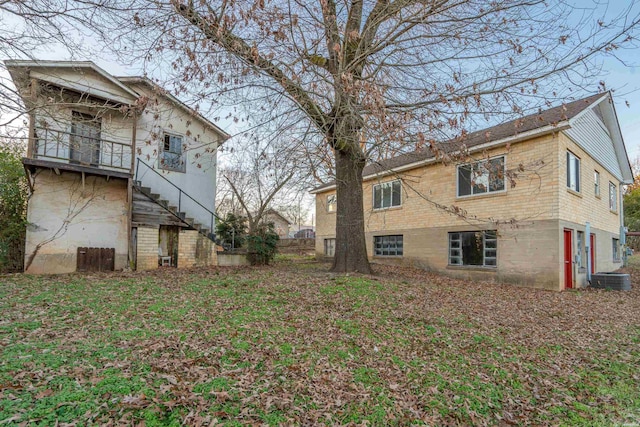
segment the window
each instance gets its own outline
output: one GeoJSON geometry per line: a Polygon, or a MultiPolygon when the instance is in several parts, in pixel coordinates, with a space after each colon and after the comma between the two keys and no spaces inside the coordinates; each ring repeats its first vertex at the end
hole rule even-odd
{"type": "Polygon", "coordinates": [[[386,236],[374,236],[374,255],[379,256],[403,256],[403,235],[390,235],[386,236]]]}
{"type": "Polygon", "coordinates": [[[584,232],[582,231],[577,231],[577,258],[576,262],[578,267],[581,268],[585,267],[586,265],[584,254],[585,247],[584,236],[584,232]]]}
{"type": "Polygon", "coordinates": [[[502,191],[506,190],[504,178],[505,174],[505,156],[458,166],[457,177],[458,197],[502,191]]]}
{"type": "Polygon", "coordinates": [[[598,171],[594,171],[594,189],[595,195],[596,197],[600,197],[600,175],[598,171]]]}
{"type": "Polygon", "coordinates": [[[96,165],[100,165],[101,119],[94,116],[82,113],[76,111],[72,111],[72,117],[70,137],[70,145],[69,154],[71,162],[76,162],[84,164],[96,165]]]}
{"type": "Polygon", "coordinates": [[[613,261],[620,261],[620,260],[619,239],[613,238],[612,241],[612,247],[613,261]]]}
{"type": "Polygon", "coordinates": [[[568,151],[567,154],[567,186],[568,188],[577,192],[580,192],[580,159],[572,153],[568,151]]]}
{"type": "Polygon", "coordinates": [[[609,182],[609,204],[610,210],[615,211],[617,210],[617,196],[616,185],[611,182],[609,182]]]}
{"type": "Polygon", "coordinates": [[[337,196],[335,194],[327,196],[327,212],[335,212],[337,207],[337,196]]]}
{"type": "Polygon", "coordinates": [[[183,160],[183,138],[181,136],[164,133],[163,149],[160,156],[160,167],[164,169],[181,172],[185,172],[186,168],[186,164],[183,160]]]}
{"type": "Polygon", "coordinates": [[[496,267],[497,263],[497,235],[496,231],[490,231],[464,232],[453,232],[449,233],[449,265],[470,266],[496,267]]]}
{"type": "Polygon", "coordinates": [[[373,190],[373,205],[374,209],[381,209],[399,206],[401,205],[401,180],[397,180],[374,185],[373,190]]]}
{"type": "Polygon", "coordinates": [[[336,240],[335,238],[331,238],[329,239],[324,239],[324,255],[328,257],[333,257],[335,254],[335,246],[336,240]]]}

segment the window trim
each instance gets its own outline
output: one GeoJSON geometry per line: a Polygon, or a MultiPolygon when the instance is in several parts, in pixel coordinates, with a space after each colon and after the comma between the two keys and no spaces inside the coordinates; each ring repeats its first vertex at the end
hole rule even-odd
{"type": "Polygon", "coordinates": [[[372,186],[372,208],[374,211],[378,211],[402,207],[403,203],[402,202],[403,191],[402,190],[402,179],[397,179],[395,180],[381,182],[372,186]],[[391,185],[391,193],[392,191],[391,198],[391,205],[386,207],[383,206],[379,207],[375,207],[376,202],[375,197],[376,187],[380,187],[384,185],[391,185]],[[393,205],[393,183],[399,182],[399,205],[393,205]]]}
{"type": "Polygon", "coordinates": [[[618,238],[612,238],[612,258],[613,262],[620,262],[621,260],[621,250],[618,238]]]}
{"type": "Polygon", "coordinates": [[[507,162],[507,156],[503,154],[476,161],[457,165],[456,170],[456,198],[466,198],[483,196],[499,194],[507,192],[506,178],[507,162]],[[502,157],[503,169],[503,189],[499,190],[492,191],[488,191],[481,193],[473,194],[473,186],[471,186],[471,194],[465,195],[460,195],[460,167],[481,163],[485,163],[502,157]]]}
{"type": "Polygon", "coordinates": [[[497,269],[498,265],[497,263],[498,257],[498,235],[497,230],[474,230],[470,231],[452,231],[447,233],[448,243],[448,267],[461,268],[472,268],[493,269],[497,269]],[[467,264],[463,264],[462,243],[462,236],[460,236],[460,248],[451,248],[452,239],[452,235],[456,234],[471,233],[478,233],[478,232],[482,233],[482,255],[483,261],[482,265],[467,264]],[[453,256],[451,255],[452,249],[458,249],[461,253],[456,257],[460,257],[460,264],[455,264],[451,262],[453,256]],[[495,248],[486,248],[486,241],[495,241],[495,248]],[[495,257],[487,257],[486,252],[489,250],[495,251],[495,257]],[[495,265],[487,264],[486,262],[487,258],[491,259],[495,259],[495,265]],[[487,239],[487,233],[491,231],[494,235],[494,238],[487,239]]]}
{"type": "Polygon", "coordinates": [[[158,158],[159,168],[169,171],[181,173],[186,173],[186,154],[183,146],[186,140],[184,136],[180,134],[171,132],[163,131],[161,142],[161,150],[159,150],[159,154],[158,158]],[[165,151],[165,140],[166,136],[180,138],[180,153],[175,153],[171,151],[165,151]],[[180,156],[180,167],[174,167],[170,165],[163,161],[163,157],[164,153],[179,154],[180,156]]]}
{"type": "Polygon", "coordinates": [[[566,163],[566,186],[568,190],[578,193],[581,193],[581,158],[569,150],[567,150],[566,163]],[[576,176],[575,174],[576,182],[575,189],[571,187],[571,160],[570,162],[571,157],[577,160],[577,164],[578,166],[576,176]]]}
{"type": "Polygon", "coordinates": [[[334,257],[335,255],[336,238],[327,238],[325,239],[324,240],[324,256],[327,257],[334,257]],[[330,246],[332,250],[333,254],[329,254],[327,250],[329,246],[330,246]],[[329,242],[332,242],[332,244],[328,245],[329,242]]]}
{"type": "Polygon", "coordinates": [[[394,257],[399,258],[404,256],[404,234],[392,234],[390,235],[379,235],[373,236],[373,256],[378,257],[383,257],[387,258],[390,257],[394,257]],[[376,243],[376,239],[380,238],[381,239],[386,237],[388,238],[392,237],[396,239],[395,246],[396,244],[395,254],[387,254],[385,255],[381,253],[379,255],[377,252],[376,243]],[[397,240],[398,236],[402,245],[398,250],[397,244],[397,240]]]}
{"type": "Polygon", "coordinates": [[[594,170],[594,191],[595,197],[600,198],[601,198],[601,183],[600,174],[598,170],[594,170]]]}
{"type": "Polygon", "coordinates": [[[326,196],[326,209],[327,213],[336,213],[337,209],[337,194],[331,194],[326,196]],[[330,206],[334,206],[334,208],[330,210],[330,206]],[[330,200],[332,197],[333,201],[331,203],[330,200]]]}
{"type": "Polygon", "coordinates": [[[618,210],[617,208],[618,204],[617,187],[613,182],[609,181],[609,207],[612,212],[616,212],[616,214],[618,210]]]}

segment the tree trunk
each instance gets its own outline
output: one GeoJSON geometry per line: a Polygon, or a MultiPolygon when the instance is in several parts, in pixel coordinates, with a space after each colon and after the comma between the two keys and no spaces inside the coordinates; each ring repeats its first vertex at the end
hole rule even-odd
{"type": "Polygon", "coordinates": [[[331,271],[336,272],[358,272],[370,275],[371,270],[366,251],[366,243],[364,229],[363,193],[362,182],[362,173],[365,163],[364,158],[356,155],[353,151],[347,152],[340,150],[335,150],[336,166],[336,180],[337,196],[336,241],[335,254],[331,271]]]}

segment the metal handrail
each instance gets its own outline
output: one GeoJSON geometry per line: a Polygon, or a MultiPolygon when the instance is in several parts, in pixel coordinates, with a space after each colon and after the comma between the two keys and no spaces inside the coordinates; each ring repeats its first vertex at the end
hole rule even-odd
{"type": "Polygon", "coordinates": [[[69,140],[74,137],[81,138],[85,140],[92,140],[99,144],[98,151],[100,155],[96,165],[126,170],[131,170],[130,165],[124,166],[124,157],[132,155],[131,144],[114,141],[101,138],[91,138],[63,130],[40,127],[35,127],[36,134],[33,139],[36,144],[33,154],[34,158],[49,158],[63,160],[71,160],[70,153],[66,156],[60,155],[61,149],[69,149],[78,148],[69,140]],[[55,145],[55,155],[48,154],[49,151],[48,147],[51,143],[55,145]],[[114,159],[114,155],[120,157],[119,165],[115,164],[114,159]],[[114,146],[120,145],[120,153],[116,153],[114,146]],[[110,162],[105,161],[103,155],[110,156],[110,162]],[[41,143],[43,153],[39,155],[38,151],[41,143]],[[105,149],[108,145],[112,146],[110,152],[105,149]]]}
{"type": "Polygon", "coordinates": [[[183,194],[198,205],[208,213],[211,215],[210,232],[213,233],[214,231],[213,227],[214,223],[214,219],[220,219],[216,214],[204,206],[199,202],[191,196],[161,174],[152,167],[138,157],[136,160],[135,179],[137,182],[139,175],[139,164],[141,163],[148,168],[147,169],[151,171],[163,179],[176,189],[178,190],[178,212],[181,212],[181,208],[182,196],[183,194]]]}

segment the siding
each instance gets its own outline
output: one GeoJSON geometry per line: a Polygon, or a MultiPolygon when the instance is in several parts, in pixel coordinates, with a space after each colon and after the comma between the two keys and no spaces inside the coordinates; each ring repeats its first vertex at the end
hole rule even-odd
{"type": "MultiPolygon", "coordinates": [[[[565,131],[568,136],[593,158],[597,160],[602,166],[620,181],[622,180],[622,174],[609,131],[593,109],[590,109],[581,116],[573,123],[571,128],[565,131]]],[[[593,108],[599,108],[598,106],[593,108]]]]}

